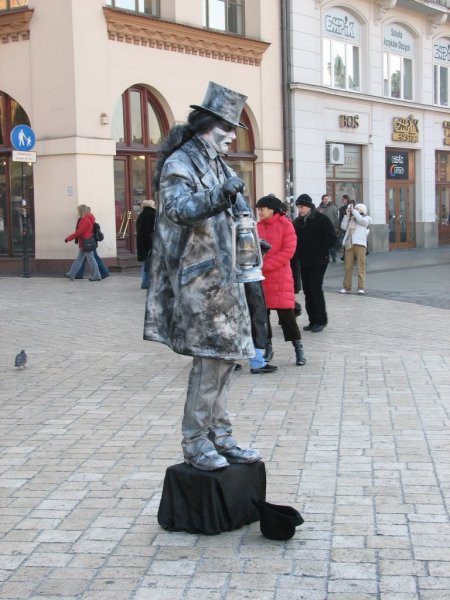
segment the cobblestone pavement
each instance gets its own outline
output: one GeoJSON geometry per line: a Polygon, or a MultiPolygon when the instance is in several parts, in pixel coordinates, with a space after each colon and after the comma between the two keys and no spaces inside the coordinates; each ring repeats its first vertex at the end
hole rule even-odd
{"type": "Polygon", "coordinates": [[[258,523],[216,537],[164,532],[156,519],[165,468],[180,461],[180,423],[190,359],[176,355],[161,345],[142,341],[144,295],[137,277],[115,275],[100,283],[46,278],[0,278],[1,455],[0,462],[0,599],[82,598],[88,600],[246,600],[448,600],[450,596],[450,480],[449,407],[450,311],[439,308],[379,298],[327,294],[330,325],[320,334],[304,333],[307,366],[295,367],[292,347],[284,342],[274,320],[276,374],[265,376],[250,375],[247,366],[235,376],[230,403],[237,439],[262,450],[268,475],[267,500],[296,506],[306,520],[292,540],[282,543],[262,538],[258,523]],[[14,355],[24,347],[30,362],[23,371],[13,368],[14,355]]]}

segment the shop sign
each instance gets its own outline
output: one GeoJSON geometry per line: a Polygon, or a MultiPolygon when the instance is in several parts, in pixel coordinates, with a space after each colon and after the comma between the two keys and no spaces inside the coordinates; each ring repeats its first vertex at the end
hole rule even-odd
{"type": "Polygon", "coordinates": [[[393,117],[393,127],[392,140],[396,141],[413,143],[417,143],[419,139],[418,119],[414,119],[414,115],[410,115],[410,116],[406,118],[402,117],[393,117]]]}
{"type": "Polygon", "coordinates": [[[434,62],[442,64],[448,66],[450,63],[450,40],[445,38],[440,38],[434,43],[433,48],[433,52],[434,62]]]}
{"type": "Polygon", "coordinates": [[[443,124],[444,131],[444,135],[443,144],[447,146],[450,146],[450,121],[444,121],[443,124]]]}
{"type": "Polygon", "coordinates": [[[359,127],[359,115],[339,115],[339,126],[342,128],[350,128],[355,129],[359,127]]]}
{"type": "Polygon", "coordinates": [[[406,29],[396,23],[387,25],[384,29],[383,40],[384,50],[391,52],[396,52],[405,55],[412,56],[414,52],[414,42],[412,36],[408,33],[406,29]]]}
{"type": "Polygon", "coordinates": [[[358,21],[349,12],[336,8],[331,8],[326,11],[323,23],[323,27],[325,35],[336,37],[344,41],[360,43],[360,27],[358,21]]]}
{"type": "Polygon", "coordinates": [[[392,180],[409,180],[408,159],[408,152],[388,151],[386,154],[386,178],[392,180]]]}

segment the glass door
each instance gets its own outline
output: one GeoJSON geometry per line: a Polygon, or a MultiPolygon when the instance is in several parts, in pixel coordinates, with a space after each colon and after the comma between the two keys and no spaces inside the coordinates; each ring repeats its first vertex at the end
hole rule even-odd
{"type": "Polygon", "coordinates": [[[387,202],[386,210],[389,236],[389,243],[390,249],[410,248],[415,247],[415,221],[414,186],[412,185],[395,183],[389,183],[386,196],[387,202]]]}
{"type": "Polygon", "coordinates": [[[131,213],[130,209],[129,172],[127,158],[118,156],[114,160],[114,178],[115,200],[115,215],[116,227],[117,249],[119,255],[126,254],[131,252],[130,234],[130,227],[131,213]]]}
{"type": "Polygon", "coordinates": [[[443,186],[437,186],[437,203],[438,211],[437,209],[438,223],[438,237],[440,246],[450,244],[450,185],[443,186]]]}

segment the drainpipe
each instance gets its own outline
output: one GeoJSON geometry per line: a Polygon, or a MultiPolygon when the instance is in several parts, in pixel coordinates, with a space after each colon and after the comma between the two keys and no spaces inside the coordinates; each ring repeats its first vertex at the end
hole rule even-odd
{"type": "Polygon", "coordinates": [[[295,218],[295,208],[293,194],[293,145],[291,99],[291,93],[290,86],[292,74],[291,53],[291,0],[283,0],[280,2],[281,8],[281,28],[282,72],[282,92],[283,114],[283,143],[284,165],[285,195],[285,201],[288,205],[292,218],[295,218]]]}

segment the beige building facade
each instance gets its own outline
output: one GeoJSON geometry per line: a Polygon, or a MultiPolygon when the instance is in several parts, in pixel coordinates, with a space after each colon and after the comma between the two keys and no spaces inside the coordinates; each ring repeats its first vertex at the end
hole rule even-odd
{"type": "Polygon", "coordinates": [[[229,160],[244,178],[252,201],[269,192],[284,195],[281,69],[280,8],[277,0],[247,0],[234,3],[205,0],[108,0],[2,0],[0,10],[0,273],[20,272],[22,257],[22,202],[25,198],[30,222],[29,245],[31,273],[59,273],[76,254],[73,244],[64,245],[64,238],[75,229],[77,204],[89,204],[106,237],[98,252],[111,265],[136,264],[134,223],[143,199],[152,196],[151,180],[156,154],[164,134],[173,123],[186,120],[190,104],[200,104],[210,80],[248,95],[244,118],[249,130],[239,136],[229,160]],[[16,124],[29,124],[36,135],[36,163],[13,162],[9,133],[16,124]]]}

